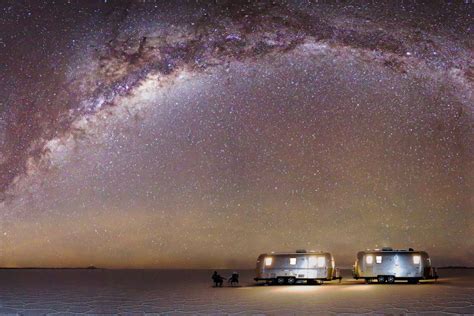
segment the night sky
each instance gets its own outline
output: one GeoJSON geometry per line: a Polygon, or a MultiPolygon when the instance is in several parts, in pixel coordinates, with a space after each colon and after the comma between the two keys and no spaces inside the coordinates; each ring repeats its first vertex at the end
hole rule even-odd
{"type": "Polygon", "coordinates": [[[358,250],[387,246],[425,250],[431,254],[434,265],[474,265],[474,48],[473,21],[474,5],[466,1],[387,1],[382,4],[354,1],[294,1],[290,2],[204,1],[6,1],[0,3],[0,267],[55,266],[230,268],[252,267],[259,253],[300,249],[331,251],[339,266],[351,266],[358,250]]]}

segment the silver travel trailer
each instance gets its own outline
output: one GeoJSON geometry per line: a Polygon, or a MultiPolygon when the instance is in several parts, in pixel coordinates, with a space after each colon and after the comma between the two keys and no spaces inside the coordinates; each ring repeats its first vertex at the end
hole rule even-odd
{"type": "Polygon", "coordinates": [[[296,252],[282,253],[273,253],[259,255],[256,266],[256,274],[255,281],[263,281],[268,284],[276,284],[281,285],[286,284],[290,285],[303,282],[312,283],[321,283],[336,279],[342,280],[339,271],[335,266],[334,258],[330,253],[324,252],[316,252],[312,251],[308,252],[304,250],[297,250],[296,252]]]}
{"type": "Polygon", "coordinates": [[[436,269],[431,266],[431,260],[428,254],[423,251],[414,251],[411,247],[407,250],[395,250],[391,248],[378,249],[359,252],[353,268],[353,277],[356,279],[364,279],[368,283],[376,280],[380,283],[393,283],[397,280],[405,280],[411,283],[417,283],[421,280],[438,279],[436,269]]]}

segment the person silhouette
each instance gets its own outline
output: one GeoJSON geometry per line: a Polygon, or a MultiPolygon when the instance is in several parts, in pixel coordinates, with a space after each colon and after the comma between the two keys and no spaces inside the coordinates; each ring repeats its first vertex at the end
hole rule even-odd
{"type": "Polygon", "coordinates": [[[213,276],[212,274],[212,279],[215,287],[222,287],[224,278],[217,273],[217,271],[214,271],[213,276]]]}
{"type": "Polygon", "coordinates": [[[238,285],[239,283],[239,274],[237,272],[233,272],[231,276],[228,280],[228,283],[230,283],[232,287],[233,286],[236,284],[238,285]]]}

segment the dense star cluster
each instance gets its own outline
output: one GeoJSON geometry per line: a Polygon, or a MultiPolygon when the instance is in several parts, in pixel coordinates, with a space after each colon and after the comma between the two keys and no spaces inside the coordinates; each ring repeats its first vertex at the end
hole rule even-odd
{"type": "Polygon", "coordinates": [[[92,265],[114,267],[250,267],[260,252],[301,248],[332,251],[341,265],[350,265],[357,250],[385,246],[422,248],[430,252],[436,264],[471,264],[474,259],[474,129],[472,6],[471,2],[391,2],[380,5],[369,3],[301,1],[157,1],[108,3],[71,1],[4,1],[0,8],[0,242],[1,266],[71,266],[92,265]]]}

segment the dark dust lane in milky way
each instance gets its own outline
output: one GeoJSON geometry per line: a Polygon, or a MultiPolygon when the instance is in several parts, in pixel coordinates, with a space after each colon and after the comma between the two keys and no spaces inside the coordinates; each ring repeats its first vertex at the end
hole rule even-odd
{"type": "Polygon", "coordinates": [[[464,3],[395,2],[383,4],[241,1],[183,2],[59,3],[6,1],[1,4],[0,58],[2,62],[0,125],[0,225],[4,265],[57,265],[100,264],[108,266],[171,266],[175,264],[197,266],[248,264],[260,250],[300,247],[338,249],[344,262],[350,263],[355,249],[393,244],[421,246],[436,254],[449,253],[444,262],[473,260],[472,244],[468,237],[473,233],[473,134],[472,5],[464,3]]]}

